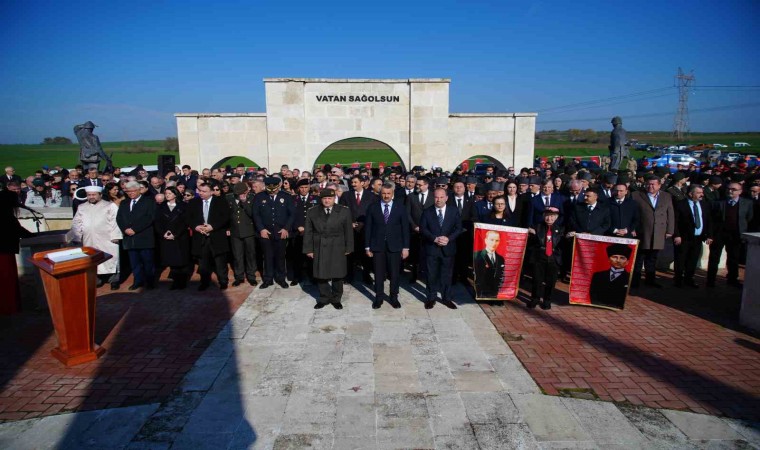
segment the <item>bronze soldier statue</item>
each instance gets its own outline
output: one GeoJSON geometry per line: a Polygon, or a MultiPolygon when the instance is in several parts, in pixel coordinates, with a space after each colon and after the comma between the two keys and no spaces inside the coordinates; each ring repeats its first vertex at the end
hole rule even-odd
{"type": "Polygon", "coordinates": [[[627,148],[625,146],[627,140],[626,131],[622,126],[622,117],[616,116],[612,118],[611,122],[614,128],[610,136],[610,143],[609,147],[611,160],[610,165],[610,171],[618,171],[620,163],[624,157],[630,159],[630,155],[627,148]]]}
{"type": "Polygon", "coordinates": [[[106,161],[106,166],[104,170],[109,171],[113,170],[111,159],[104,151],[99,140],[98,136],[93,134],[93,131],[96,126],[93,122],[88,121],[83,124],[74,126],[74,131],[80,146],[80,160],[85,171],[92,167],[98,168],[102,158],[106,161]]]}

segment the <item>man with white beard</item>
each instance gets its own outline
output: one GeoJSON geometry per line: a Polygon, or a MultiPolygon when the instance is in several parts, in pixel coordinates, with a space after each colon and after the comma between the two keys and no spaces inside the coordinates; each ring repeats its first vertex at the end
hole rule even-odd
{"type": "Polygon", "coordinates": [[[116,222],[118,207],[112,202],[102,200],[102,187],[98,186],[84,186],[87,198],[87,202],[80,205],[73,219],[71,229],[67,234],[67,242],[81,242],[84,246],[96,248],[113,256],[112,258],[98,265],[98,287],[102,286],[107,278],[111,285],[111,290],[119,289],[119,242],[123,237],[122,233],[116,222]]]}

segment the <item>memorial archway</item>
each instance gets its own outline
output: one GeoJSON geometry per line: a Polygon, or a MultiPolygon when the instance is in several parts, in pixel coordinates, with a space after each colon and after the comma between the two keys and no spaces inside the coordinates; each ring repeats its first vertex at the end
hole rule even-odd
{"type": "Polygon", "coordinates": [[[334,166],[338,164],[342,167],[370,168],[375,169],[382,167],[400,167],[402,171],[406,170],[403,160],[393,148],[384,142],[375,139],[363,137],[354,137],[337,141],[326,147],[318,156],[312,166],[313,169],[320,168],[326,164],[334,166]]]}
{"type": "Polygon", "coordinates": [[[506,166],[496,158],[486,155],[475,155],[468,158],[463,161],[459,164],[465,172],[469,170],[475,170],[480,176],[479,169],[482,169],[487,164],[492,164],[495,166],[495,170],[506,170],[506,166]]]}
{"type": "Polygon", "coordinates": [[[223,158],[213,165],[212,164],[211,169],[218,168],[224,168],[229,165],[234,168],[239,164],[242,163],[248,168],[254,167],[257,168],[261,166],[253,161],[245,157],[241,156],[229,156],[224,158],[223,158]]]}

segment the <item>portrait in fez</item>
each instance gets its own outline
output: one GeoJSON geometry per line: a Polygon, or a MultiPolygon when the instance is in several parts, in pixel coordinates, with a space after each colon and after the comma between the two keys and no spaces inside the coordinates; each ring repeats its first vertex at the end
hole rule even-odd
{"type": "Polygon", "coordinates": [[[632,263],[631,256],[633,252],[632,248],[626,244],[615,243],[606,246],[605,250],[608,263],[608,267],[604,270],[595,272],[592,277],[589,289],[589,296],[592,305],[609,307],[622,309],[624,305],[630,278],[629,263],[632,263]]]}
{"type": "Polygon", "coordinates": [[[473,264],[475,275],[475,289],[477,298],[496,298],[503,280],[505,265],[504,257],[498,252],[502,239],[499,231],[491,230],[487,230],[483,239],[483,246],[482,250],[474,252],[473,259],[473,264]]]}

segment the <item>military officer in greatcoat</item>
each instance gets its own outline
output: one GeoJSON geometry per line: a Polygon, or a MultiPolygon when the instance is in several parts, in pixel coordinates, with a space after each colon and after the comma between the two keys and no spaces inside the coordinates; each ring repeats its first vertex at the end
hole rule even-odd
{"type": "Polygon", "coordinates": [[[234,277],[233,286],[238,286],[246,280],[253,286],[257,286],[256,275],[257,268],[256,255],[256,232],[253,219],[253,202],[249,195],[249,189],[246,183],[236,183],[233,188],[233,196],[227,198],[230,207],[231,217],[229,233],[231,248],[233,256],[233,267],[234,277]]]}
{"type": "Polygon", "coordinates": [[[289,288],[286,279],[286,243],[292,229],[295,218],[295,206],[291,195],[280,191],[281,183],[280,177],[267,177],[264,181],[266,189],[265,195],[257,195],[254,207],[254,222],[264,254],[264,266],[263,281],[260,288],[264,289],[272,286],[275,281],[283,288],[289,288]]]}
{"type": "Polygon", "coordinates": [[[320,203],[318,195],[314,195],[310,194],[310,184],[308,179],[302,179],[297,182],[297,195],[294,195],[296,216],[295,215],[293,237],[289,240],[288,255],[288,263],[292,265],[293,278],[290,284],[293,287],[303,280],[305,273],[311,278],[311,259],[307,258],[303,253],[303,241],[305,226],[306,215],[309,209],[320,203]],[[306,271],[304,274],[304,267],[306,271]]]}
{"type": "Polygon", "coordinates": [[[335,190],[330,188],[320,190],[320,206],[309,209],[306,215],[304,231],[303,251],[306,256],[313,260],[313,276],[317,281],[320,295],[317,303],[314,308],[319,309],[330,303],[337,309],[342,309],[341,299],[343,292],[343,282],[348,270],[346,256],[354,250],[354,236],[352,215],[349,208],[335,203],[335,190]]]}

